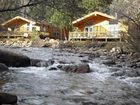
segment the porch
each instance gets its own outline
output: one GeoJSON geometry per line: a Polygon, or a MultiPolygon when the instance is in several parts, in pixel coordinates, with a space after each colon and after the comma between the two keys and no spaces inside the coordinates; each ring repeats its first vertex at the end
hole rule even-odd
{"type": "Polygon", "coordinates": [[[69,38],[70,42],[72,40],[81,40],[79,41],[84,40],[93,40],[91,41],[96,40],[106,41],[106,42],[110,40],[111,40],[115,41],[113,40],[117,41],[115,40],[119,41],[117,40],[121,41],[121,36],[120,32],[116,31],[112,32],[78,32],[74,31],[76,32],[69,32],[69,38]]]}
{"type": "Polygon", "coordinates": [[[0,32],[0,38],[12,38],[25,37],[30,37],[34,34],[35,35],[37,35],[37,33],[30,32],[23,32],[15,31],[17,32],[11,31],[2,31],[4,32],[0,32]],[[28,36],[24,36],[25,33],[27,33],[28,36]]]}

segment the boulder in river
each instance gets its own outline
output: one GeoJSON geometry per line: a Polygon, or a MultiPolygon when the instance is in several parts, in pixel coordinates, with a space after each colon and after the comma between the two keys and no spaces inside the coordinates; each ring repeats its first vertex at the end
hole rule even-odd
{"type": "Polygon", "coordinates": [[[19,53],[15,53],[9,50],[5,49],[0,49],[0,63],[4,63],[5,65],[9,67],[9,66],[14,67],[23,67],[30,66],[30,58],[29,58],[26,56],[19,53]]]}
{"type": "Polygon", "coordinates": [[[140,68],[140,62],[137,62],[137,68],[140,68]]]}
{"type": "Polygon", "coordinates": [[[0,64],[0,71],[5,71],[10,70],[8,68],[5,64],[1,63],[0,64]]]}
{"type": "Polygon", "coordinates": [[[5,104],[12,104],[12,105],[17,103],[18,98],[16,97],[18,96],[6,93],[0,93],[0,105],[5,104]]]}
{"type": "Polygon", "coordinates": [[[66,66],[62,67],[62,71],[63,70],[67,72],[80,73],[87,73],[91,72],[90,68],[88,64],[80,64],[76,65],[64,65],[66,66]]]}
{"type": "Polygon", "coordinates": [[[131,70],[126,70],[125,75],[129,77],[139,77],[140,76],[139,71],[138,69],[129,69],[131,70]]]}
{"type": "Polygon", "coordinates": [[[109,66],[114,65],[116,64],[114,60],[110,59],[111,60],[107,60],[103,61],[103,65],[104,64],[109,66]]]}
{"type": "Polygon", "coordinates": [[[36,59],[31,59],[31,66],[42,67],[47,67],[54,64],[54,61],[52,60],[48,60],[48,61],[36,59]]]}

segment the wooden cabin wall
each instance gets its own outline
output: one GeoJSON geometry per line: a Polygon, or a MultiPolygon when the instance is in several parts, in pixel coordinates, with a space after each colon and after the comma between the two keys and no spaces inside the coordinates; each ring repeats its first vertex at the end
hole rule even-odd
{"type": "Polygon", "coordinates": [[[77,27],[80,31],[84,31],[84,27],[90,25],[90,24],[93,25],[97,24],[106,20],[109,20],[105,17],[99,16],[97,17],[93,16],[95,17],[90,17],[81,22],[78,23],[73,26],[77,27]],[[94,19],[95,19],[95,20],[94,21],[94,19]]]}

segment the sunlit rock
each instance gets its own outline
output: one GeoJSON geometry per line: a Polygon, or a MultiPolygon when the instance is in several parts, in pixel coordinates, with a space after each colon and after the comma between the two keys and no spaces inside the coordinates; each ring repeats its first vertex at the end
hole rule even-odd
{"type": "Polygon", "coordinates": [[[42,67],[47,67],[55,63],[54,62],[53,60],[44,61],[46,60],[35,59],[31,59],[31,66],[42,67]]]}
{"type": "Polygon", "coordinates": [[[122,53],[122,49],[119,47],[115,47],[111,49],[110,52],[113,53],[122,53]]]}
{"type": "Polygon", "coordinates": [[[102,63],[109,66],[114,65],[116,64],[114,60],[110,59],[111,60],[104,60],[102,63]]]}

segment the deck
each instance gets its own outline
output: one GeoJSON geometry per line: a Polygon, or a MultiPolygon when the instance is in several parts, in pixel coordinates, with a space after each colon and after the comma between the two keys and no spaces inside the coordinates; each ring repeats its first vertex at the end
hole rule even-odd
{"type": "Polygon", "coordinates": [[[0,32],[0,38],[12,38],[25,37],[24,34],[25,33],[27,33],[30,37],[32,34],[36,34],[38,33],[28,32],[15,32],[3,31],[5,32],[0,32]]]}
{"type": "Polygon", "coordinates": [[[121,35],[117,33],[119,32],[104,33],[100,32],[101,33],[97,32],[99,33],[95,32],[89,32],[91,33],[87,32],[89,33],[85,32],[70,32],[69,35],[69,40],[81,40],[79,41],[84,40],[99,40],[106,41],[106,42],[110,40],[114,40],[112,41],[116,40],[119,41],[117,40],[121,41],[121,35]]]}
{"type": "Polygon", "coordinates": [[[24,37],[23,34],[25,33],[21,32],[14,32],[2,31],[4,32],[0,32],[0,38],[11,38],[24,37]]]}

